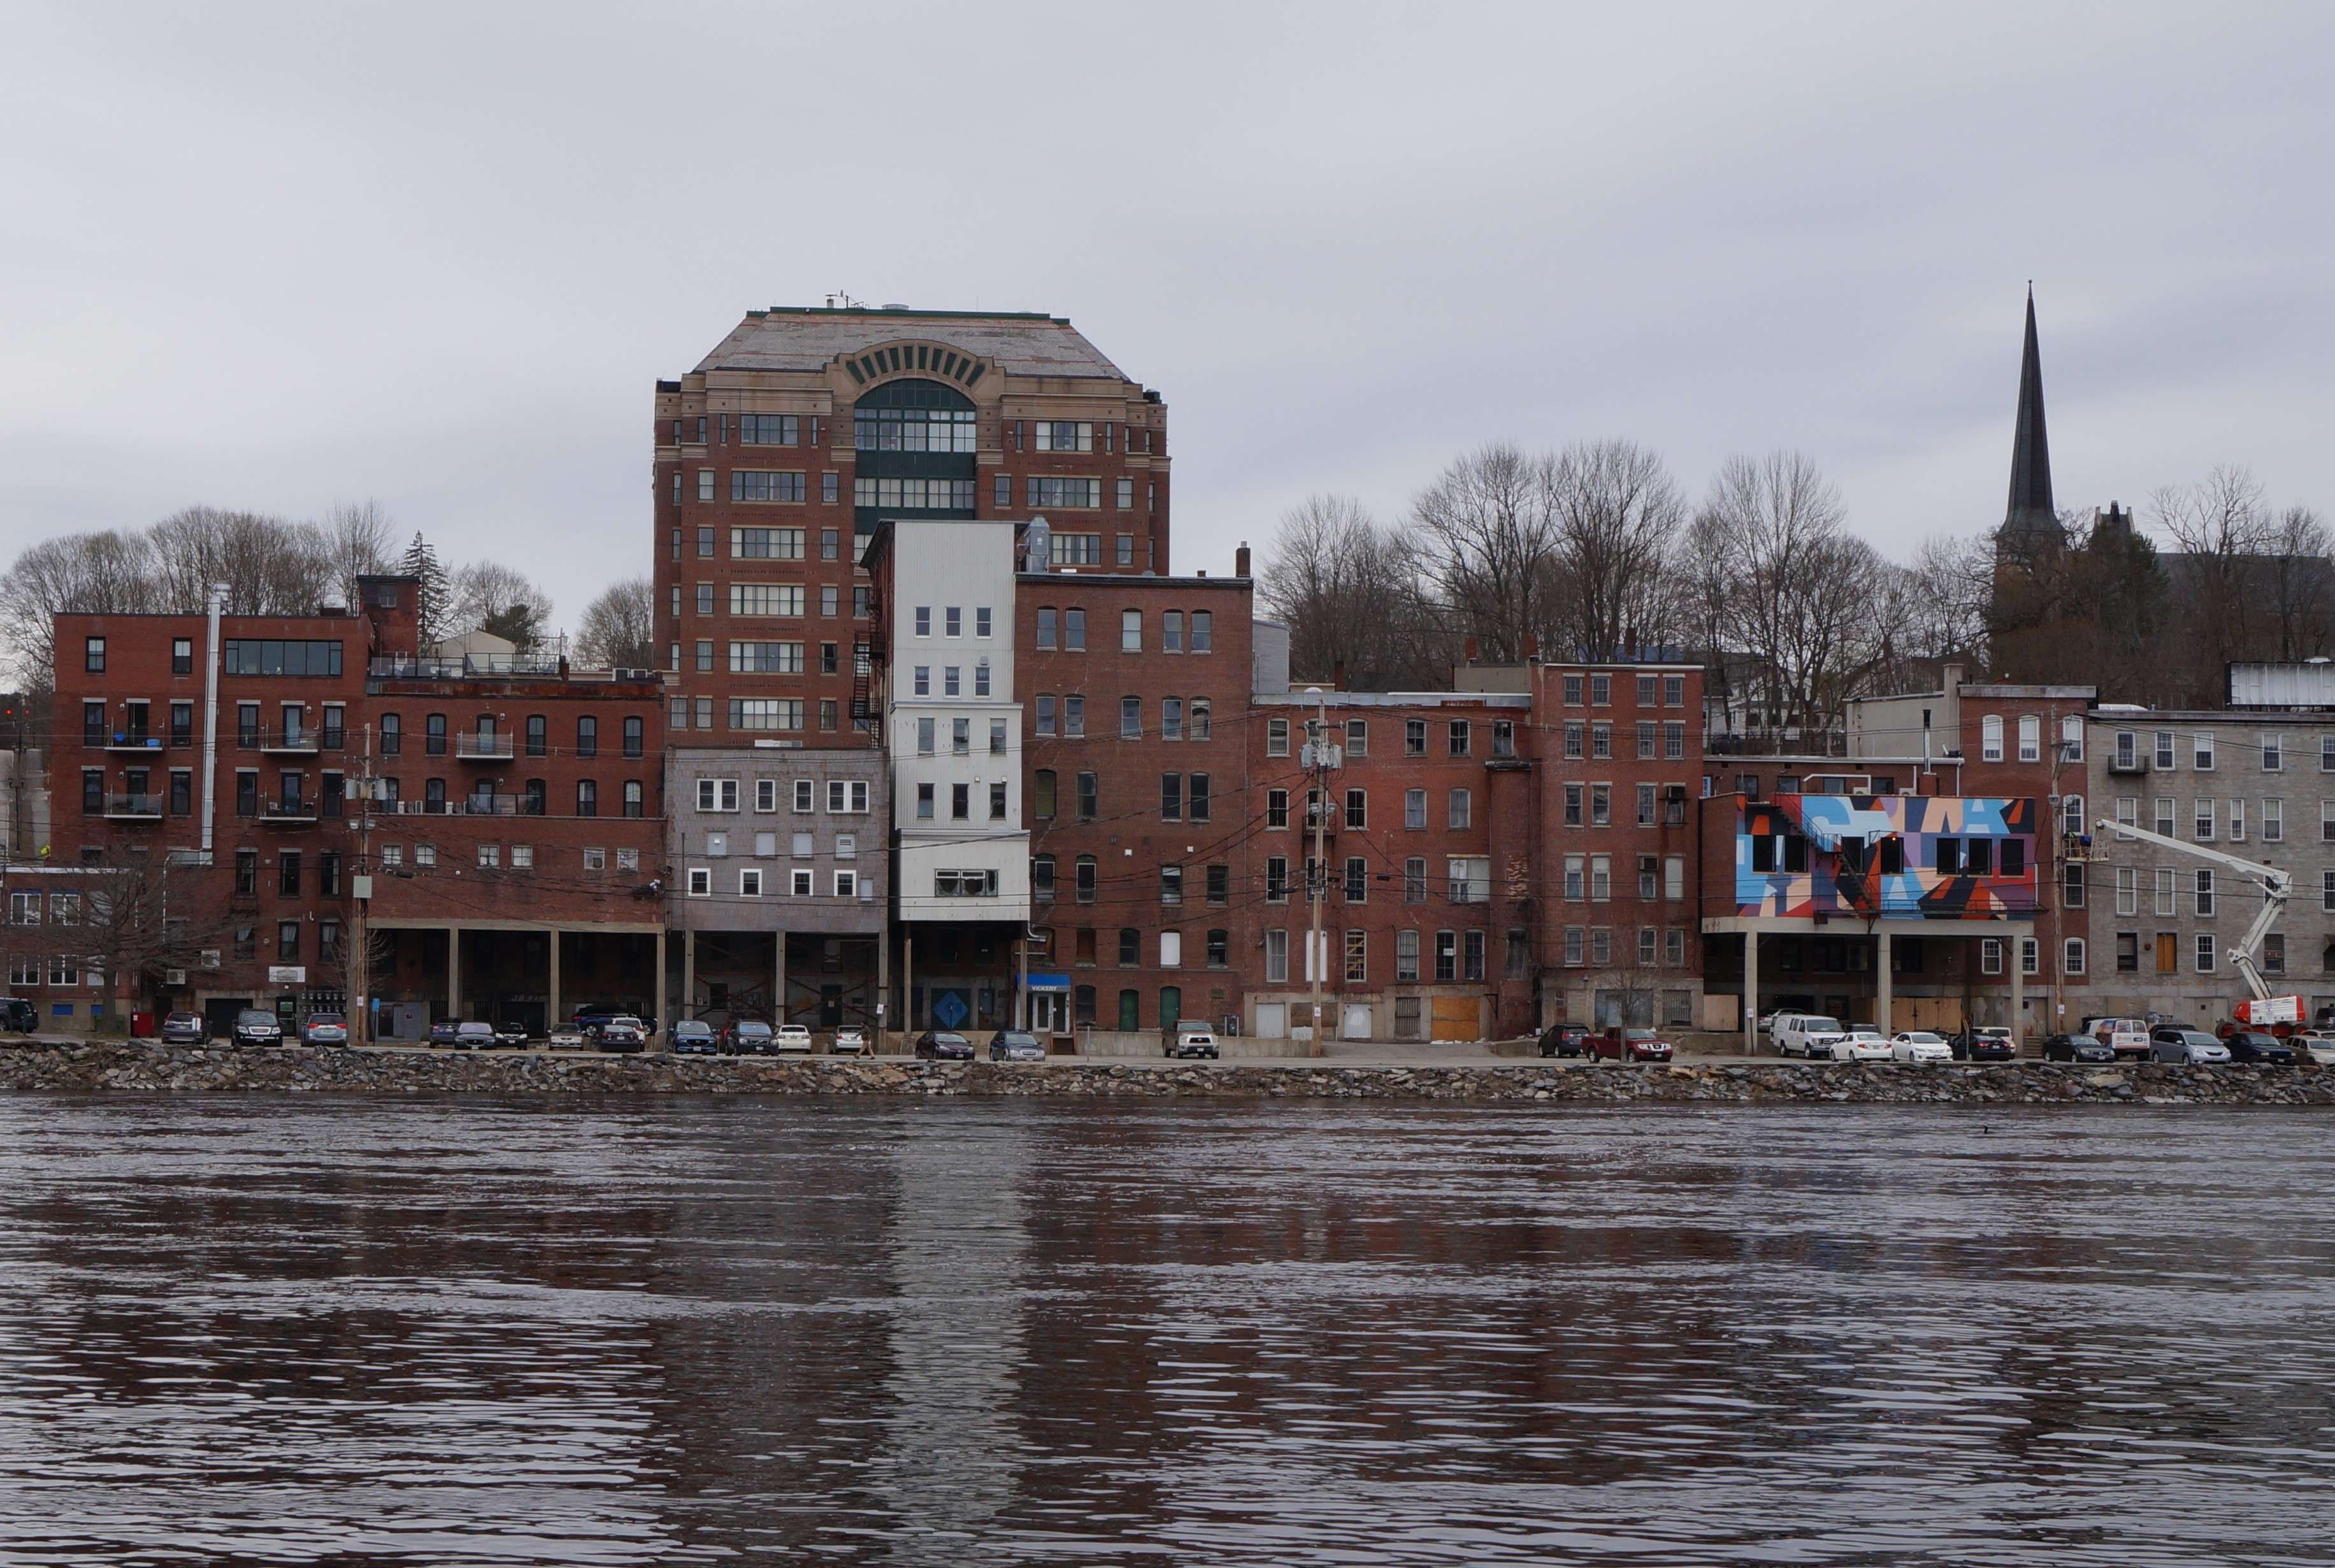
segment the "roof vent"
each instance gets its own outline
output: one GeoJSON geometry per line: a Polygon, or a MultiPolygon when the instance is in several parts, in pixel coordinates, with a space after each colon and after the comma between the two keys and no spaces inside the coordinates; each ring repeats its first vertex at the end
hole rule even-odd
{"type": "Polygon", "coordinates": [[[899,302],[887,302],[880,307],[886,311],[906,311],[911,308],[907,304],[899,302]]]}

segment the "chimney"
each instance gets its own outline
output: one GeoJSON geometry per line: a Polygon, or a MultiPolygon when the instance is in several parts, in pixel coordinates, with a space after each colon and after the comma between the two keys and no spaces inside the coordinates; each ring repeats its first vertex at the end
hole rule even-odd
{"type": "Polygon", "coordinates": [[[1956,694],[1964,681],[1965,666],[1959,663],[1946,663],[1942,668],[1942,685],[1945,695],[1952,696],[1956,694]]]}
{"type": "Polygon", "coordinates": [[[1526,663],[1537,659],[1539,653],[1539,641],[1536,634],[1528,634],[1524,637],[1524,653],[1526,663]]]}
{"type": "Polygon", "coordinates": [[[1332,689],[1342,692],[1347,689],[1346,663],[1342,657],[1333,661],[1333,666],[1332,689]]]}
{"type": "Polygon", "coordinates": [[[1235,557],[1235,576],[1245,579],[1251,576],[1251,551],[1248,544],[1244,540],[1236,548],[1235,557]]]}
{"type": "Polygon", "coordinates": [[[1471,635],[1465,638],[1463,644],[1463,656],[1465,664],[1471,666],[1477,663],[1478,656],[1478,645],[1477,638],[1471,635]]]}

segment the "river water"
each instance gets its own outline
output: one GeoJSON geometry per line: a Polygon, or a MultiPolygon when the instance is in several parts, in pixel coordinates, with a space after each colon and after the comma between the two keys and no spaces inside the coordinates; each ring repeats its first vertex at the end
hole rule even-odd
{"type": "Polygon", "coordinates": [[[2335,1216],[2323,1118],[2192,1110],[2004,1114],[1925,1108],[1516,1110],[1430,1106],[186,1098],[0,1099],[0,1561],[13,1563],[1192,1564],[2324,1563],[2335,1555],[2335,1216]]]}

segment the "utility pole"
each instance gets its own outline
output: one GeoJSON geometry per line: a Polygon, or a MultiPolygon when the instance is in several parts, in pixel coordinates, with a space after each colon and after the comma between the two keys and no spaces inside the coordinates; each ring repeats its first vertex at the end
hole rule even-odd
{"type": "Polygon", "coordinates": [[[1311,982],[1312,1055],[1323,1055],[1323,989],[1328,956],[1323,944],[1323,915],[1327,892],[1326,827],[1331,803],[1329,772],[1341,760],[1329,741],[1326,722],[1326,697],[1323,688],[1316,686],[1306,689],[1317,700],[1317,717],[1308,722],[1308,739],[1303,760],[1314,781],[1312,795],[1313,838],[1313,865],[1308,878],[1312,918],[1306,963],[1311,982]]]}
{"type": "Polygon", "coordinates": [[[369,934],[365,921],[371,889],[369,857],[373,799],[373,728],[369,723],[363,727],[363,750],[357,799],[356,830],[358,835],[358,852],[351,875],[353,905],[347,967],[350,979],[350,1037],[353,1043],[372,1044],[372,1009],[370,992],[369,934]]]}

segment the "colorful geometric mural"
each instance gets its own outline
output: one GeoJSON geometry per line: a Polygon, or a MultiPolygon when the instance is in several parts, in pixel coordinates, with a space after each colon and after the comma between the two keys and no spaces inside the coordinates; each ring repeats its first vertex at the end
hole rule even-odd
{"type": "Polygon", "coordinates": [[[1766,801],[1743,801],[1736,845],[1737,913],[1741,915],[1815,915],[1975,920],[2028,916],[2037,910],[2036,801],[2030,798],[1783,795],[1766,801]]]}

